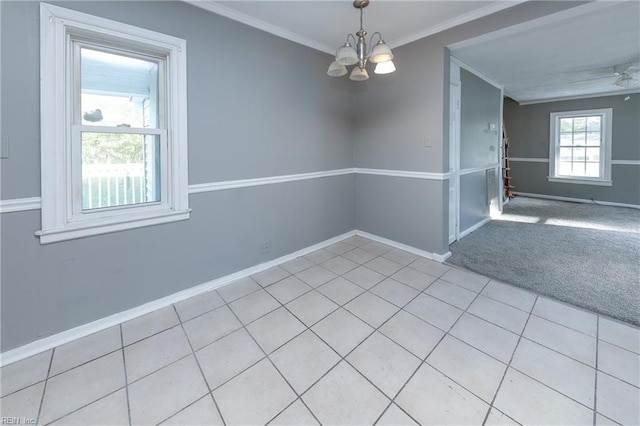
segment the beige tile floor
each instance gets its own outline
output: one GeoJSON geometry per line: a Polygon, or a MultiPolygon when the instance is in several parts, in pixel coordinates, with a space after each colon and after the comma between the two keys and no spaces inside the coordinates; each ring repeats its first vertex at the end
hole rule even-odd
{"type": "Polygon", "coordinates": [[[640,330],[482,277],[359,237],[354,237],[239,281],[2,368],[2,417],[37,420],[38,424],[118,425],[123,424],[292,424],[404,424],[640,424],[640,330]]]}

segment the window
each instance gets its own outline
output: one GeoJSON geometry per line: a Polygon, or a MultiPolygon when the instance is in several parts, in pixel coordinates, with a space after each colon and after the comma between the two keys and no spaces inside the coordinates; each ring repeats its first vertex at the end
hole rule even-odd
{"type": "Polygon", "coordinates": [[[46,4],[41,4],[41,106],[42,230],[37,233],[42,244],[185,219],[189,219],[187,170],[186,63],[186,43],[181,39],[46,4]]]}
{"type": "Polygon", "coordinates": [[[550,128],[550,164],[549,181],[558,182],[600,185],[611,185],[611,143],[612,109],[606,109],[551,113],[550,128]]]}

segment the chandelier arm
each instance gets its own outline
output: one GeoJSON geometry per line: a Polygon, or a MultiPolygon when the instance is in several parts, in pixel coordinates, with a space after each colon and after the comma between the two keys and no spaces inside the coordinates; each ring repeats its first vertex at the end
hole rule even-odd
{"type": "Polygon", "coordinates": [[[367,57],[369,57],[373,50],[373,47],[376,45],[373,43],[373,39],[375,35],[378,35],[378,39],[376,43],[380,41],[383,41],[382,36],[380,32],[375,32],[370,36],[369,41],[368,51],[366,54],[367,57]]]}
{"type": "Polygon", "coordinates": [[[349,43],[351,37],[352,42],[353,42],[352,46],[355,46],[356,44],[356,39],[354,35],[355,34],[349,33],[347,36],[347,43],[349,43]]]}

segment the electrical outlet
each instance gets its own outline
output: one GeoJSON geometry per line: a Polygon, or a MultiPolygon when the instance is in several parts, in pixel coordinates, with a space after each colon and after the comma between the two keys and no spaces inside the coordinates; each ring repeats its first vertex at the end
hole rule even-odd
{"type": "Polygon", "coordinates": [[[269,253],[271,249],[271,241],[267,240],[261,244],[261,252],[264,254],[269,253]]]}

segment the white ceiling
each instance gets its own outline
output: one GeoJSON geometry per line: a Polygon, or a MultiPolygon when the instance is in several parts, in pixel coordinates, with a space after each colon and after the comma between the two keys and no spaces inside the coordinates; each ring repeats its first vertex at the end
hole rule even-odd
{"type": "MultiPolygon", "coordinates": [[[[463,42],[451,47],[455,56],[505,88],[505,94],[521,102],[609,93],[624,90],[614,85],[613,65],[629,62],[640,63],[640,0],[624,1],[597,1],[546,17],[463,42]]],[[[359,11],[352,6],[352,0],[264,0],[260,1],[246,0],[222,1],[200,0],[184,0],[190,3],[224,16],[330,54],[345,41],[347,34],[359,30],[359,11]]],[[[397,47],[410,42],[515,5],[524,0],[507,0],[491,1],[371,0],[370,5],[364,9],[364,28],[371,33],[379,30],[390,47],[397,47]]]]}
{"type": "Polygon", "coordinates": [[[452,47],[453,55],[503,86],[507,95],[520,102],[532,102],[548,99],[626,92],[613,84],[618,77],[614,73],[614,65],[632,63],[634,72],[640,70],[640,1],[616,2],[608,1],[592,3],[562,13],[491,34],[452,47]]]}
{"type": "MultiPolygon", "coordinates": [[[[330,54],[334,54],[337,47],[345,43],[347,34],[357,32],[359,28],[359,10],[352,6],[352,0],[297,0],[285,1],[275,0],[257,1],[245,0],[223,1],[199,0],[184,0],[190,3],[247,24],[281,36],[330,54]]],[[[371,34],[376,31],[381,32],[386,42],[393,48],[441,31],[446,29],[518,4],[524,0],[481,1],[477,0],[466,1],[448,0],[443,1],[421,0],[371,0],[369,6],[364,9],[364,28],[371,34]]]]}

